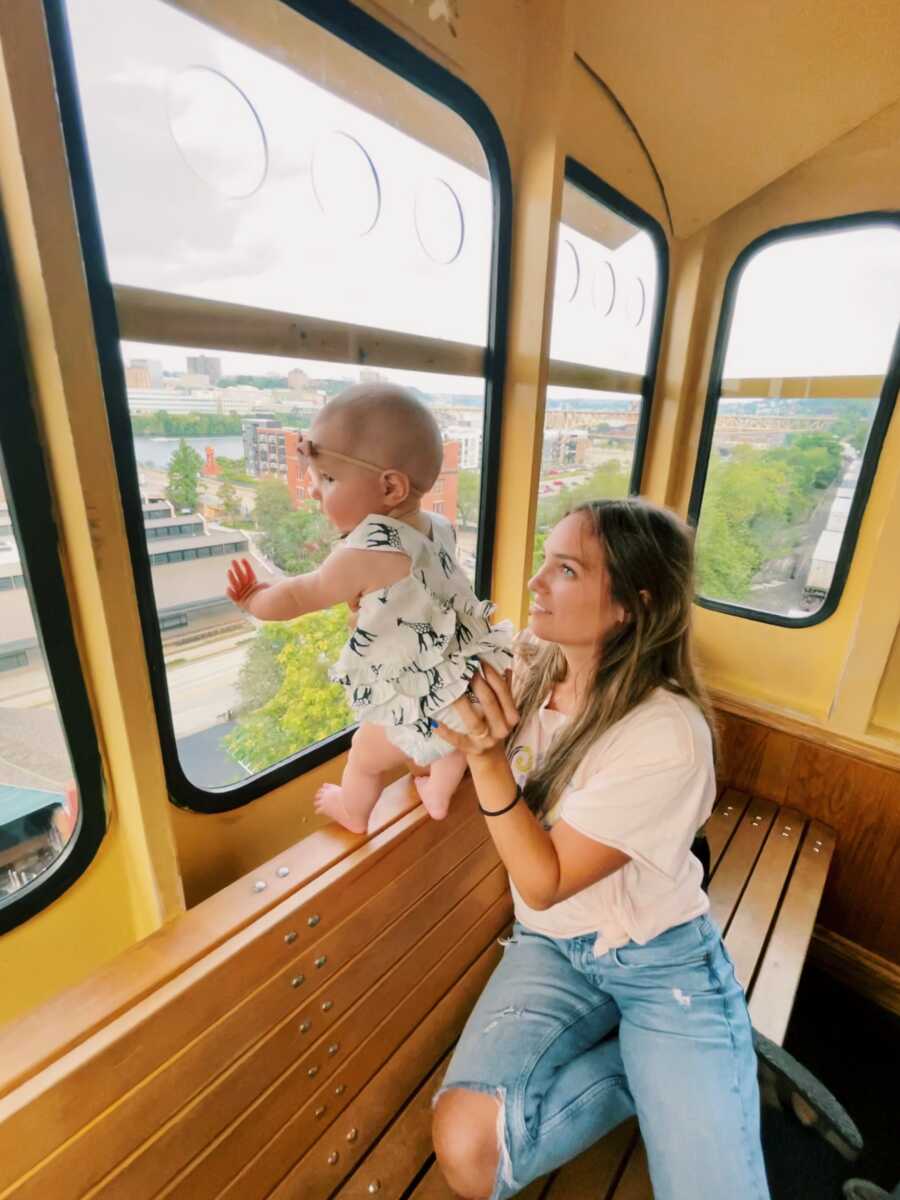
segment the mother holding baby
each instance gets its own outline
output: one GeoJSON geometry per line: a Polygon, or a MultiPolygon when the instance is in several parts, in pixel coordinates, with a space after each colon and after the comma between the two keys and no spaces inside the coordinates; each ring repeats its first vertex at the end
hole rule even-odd
{"type": "Polygon", "coordinates": [[[462,1198],[506,1198],[585,1149],[632,1113],[638,1115],[656,1200],[679,1200],[698,1195],[758,1200],[770,1197],[761,1148],[757,1065],[745,999],[719,931],[710,920],[700,864],[689,851],[696,831],[709,815],[716,796],[710,710],[691,657],[692,550],[689,530],[674,514],[637,499],[583,504],[556,526],[546,541],[544,564],[528,585],[535,596],[510,685],[489,666],[473,680],[474,703],[461,699],[454,707],[466,732],[439,727],[440,736],[465,753],[488,829],[509,873],[517,920],[504,955],[471,1014],[438,1095],[434,1115],[434,1150],[449,1185],[462,1198]]]}

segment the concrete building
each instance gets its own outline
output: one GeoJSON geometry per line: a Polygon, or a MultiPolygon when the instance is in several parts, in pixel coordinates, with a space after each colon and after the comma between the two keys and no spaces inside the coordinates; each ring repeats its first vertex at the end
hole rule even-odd
{"type": "Polygon", "coordinates": [[[217,414],[221,412],[219,393],[210,391],[201,391],[189,393],[164,388],[142,389],[137,388],[128,390],[128,405],[130,413],[164,411],[174,414],[203,413],[217,414]]]}
{"type": "Polygon", "coordinates": [[[141,366],[128,366],[125,371],[126,385],[128,390],[138,389],[146,391],[152,389],[153,385],[152,377],[148,368],[141,366]]]}
{"type": "Polygon", "coordinates": [[[259,461],[259,435],[261,430],[280,428],[280,422],[270,415],[262,415],[242,421],[242,433],[246,471],[252,476],[260,476],[259,461]]]}
{"type": "Polygon", "coordinates": [[[443,515],[455,526],[457,522],[458,512],[458,478],[460,466],[460,443],[456,440],[444,441],[444,454],[441,472],[432,489],[422,498],[422,508],[443,515]]]}
{"type": "Polygon", "coordinates": [[[216,385],[222,376],[221,357],[202,355],[188,356],[186,360],[188,373],[204,375],[208,377],[210,383],[216,385]]]}
{"type": "Polygon", "coordinates": [[[149,377],[149,382],[148,387],[155,388],[162,387],[164,382],[164,375],[162,363],[158,360],[145,358],[134,358],[130,360],[128,365],[129,369],[141,370],[146,371],[149,377]]]}
{"type": "Polygon", "coordinates": [[[483,433],[480,426],[456,425],[441,431],[445,440],[458,442],[460,447],[459,462],[459,470],[480,469],[482,459],[483,433]]]}
{"type": "Polygon", "coordinates": [[[542,467],[562,467],[583,465],[586,461],[590,444],[590,437],[585,429],[546,429],[544,435],[542,458],[542,467]]]}

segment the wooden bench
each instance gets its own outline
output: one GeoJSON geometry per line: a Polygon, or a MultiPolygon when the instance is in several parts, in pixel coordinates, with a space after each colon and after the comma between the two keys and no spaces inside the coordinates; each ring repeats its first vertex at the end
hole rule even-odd
{"type": "MultiPolygon", "coordinates": [[[[444,823],[432,822],[400,784],[389,824],[365,843],[346,834],[344,856],[311,879],[297,880],[293,865],[310,861],[303,843],[204,903],[91,980],[0,1033],[0,1197],[4,1200],[102,1200],[302,1198],[411,1197],[422,1200],[450,1197],[430,1152],[430,1103],[457,1035],[500,954],[496,939],[510,922],[511,906],[504,873],[466,784],[444,823]]],[[[713,867],[711,904],[750,997],[755,1024],[775,1040],[782,1039],[833,849],[832,832],[798,813],[730,791],[723,795],[708,825],[713,867]]],[[[525,1195],[555,1200],[587,1196],[634,1200],[651,1195],[636,1130],[628,1123],[550,1179],[534,1183],[525,1195]]]]}

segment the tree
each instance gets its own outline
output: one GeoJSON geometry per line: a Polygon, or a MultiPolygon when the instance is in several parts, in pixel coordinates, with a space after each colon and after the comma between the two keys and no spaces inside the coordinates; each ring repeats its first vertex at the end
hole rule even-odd
{"type": "Polygon", "coordinates": [[[324,560],[334,541],[334,532],[315,504],[305,502],[300,508],[284,515],[262,539],[263,550],[281,569],[291,574],[299,574],[314,570],[324,560]]]}
{"type": "Polygon", "coordinates": [[[187,445],[183,437],[178,448],[170,458],[168,466],[169,480],[166,495],[177,512],[183,509],[198,510],[198,486],[200,473],[203,465],[203,459],[197,451],[187,445]]]}
{"type": "Polygon", "coordinates": [[[219,499],[222,509],[223,517],[226,522],[233,522],[239,519],[241,515],[241,509],[234,484],[226,479],[219,485],[219,499]]]}
{"type": "Polygon", "coordinates": [[[468,469],[459,471],[458,478],[458,491],[457,502],[460,524],[464,526],[477,526],[479,515],[480,501],[481,471],[468,469]]]}
{"type": "Polygon", "coordinates": [[[328,668],[335,662],[348,635],[346,607],[341,606],[322,612],[308,614],[291,623],[270,623],[262,628],[251,653],[238,681],[243,704],[249,710],[239,716],[236,728],[223,740],[228,753],[250,769],[257,772],[352,724],[353,716],[346,703],[342,687],[329,681],[328,668]]]}
{"type": "Polygon", "coordinates": [[[280,521],[292,511],[290,492],[286,484],[274,479],[262,479],[258,487],[254,515],[257,527],[267,535],[271,535],[280,521]]]}

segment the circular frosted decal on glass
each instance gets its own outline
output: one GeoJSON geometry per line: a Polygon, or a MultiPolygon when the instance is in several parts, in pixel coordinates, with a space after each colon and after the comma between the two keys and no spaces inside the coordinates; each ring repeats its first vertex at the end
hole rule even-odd
{"type": "Polygon", "coordinates": [[[626,301],[626,311],[629,322],[634,326],[638,326],[644,317],[646,304],[646,293],[644,285],[640,278],[635,277],[630,281],[626,301]]]}
{"type": "Polygon", "coordinates": [[[567,239],[560,244],[558,252],[555,294],[563,302],[572,302],[579,288],[581,268],[578,254],[573,244],[567,239]]]}
{"type": "Polygon", "coordinates": [[[608,261],[604,261],[594,272],[592,287],[592,300],[594,309],[603,317],[610,315],[614,307],[616,295],[616,281],[614,269],[608,261]]]}
{"type": "Polygon", "coordinates": [[[255,110],[241,89],[219,72],[205,67],[190,67],[170,80],[167,99],[169,128],[178,151],[189,168],[211,188],[230,198],[246,198],[255,193],[265,180],[268,166],[268,149],[264,130],[255,110]]]}
{"type": "Polygon", "coordinates": [[[444,265],[452,263],[461,253],[465,234],[465,226],[462,206],[453,188],[442,179],[436,177],[425,181],[419,188],[414,202],[414,219],[417,238],[424,252],[432,261],[444,265]]]}
{"type": "Polygon", "coordinates": [[[381,205],[381,190],[378,174],[372,159],[359,141],[347,133],[335,130],[320,141],[314,152],[312,166],[312,186],[320,209],[339,229],[350,235],[361,236],[370,232],[378,221],[381,205]]]}

